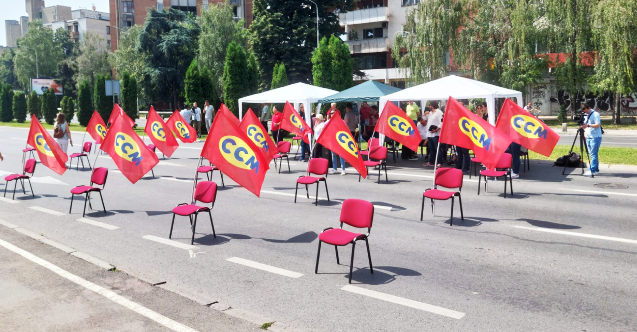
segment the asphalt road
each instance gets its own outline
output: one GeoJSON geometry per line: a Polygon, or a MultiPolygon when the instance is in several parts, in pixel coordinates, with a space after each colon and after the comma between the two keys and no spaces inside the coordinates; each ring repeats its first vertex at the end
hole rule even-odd
{"type": "MultiPolygon", "coordinates": [[[[438,203],[435,218],[426,205],[424,221],[420,221],[422,190],[431,187],[432,170],[421,167],[422,162],[389,164],[389,183],[375,184],[375,177],[360,182],[355,174],[328,176],[331,203],[322,199],[317,206],[300,194],[298,204],[293,202],[295,179],[305,171],[306,163],[291,162],[292,173],[269,170],[259,199],[225,177],[226,187],[219,191],[213,214],[217,238],[213,238],[208,220],[199,220],[194,247],[190,247],[189,224],[185,218],[176,219],[172,245],[156,242],[155,238],[167,239],[174,205],[188,201],[201,142],[181,146],[172,159],[163,161],[155,169],[156,178],[146,177],[133,186],[118,172],[110,158],[97,157],[97,164],[110,169],[104,196],[107,212],[92,211],[87,218],[104,224],[80,222],[82,203],[77,200],[72,214],[68,214],[71,188],[89,181],[90,170],[69,170],[61,177],[39,164],[36,170],[35,198],[19,194],[15,204],[0,200],[0,218],[108,262],[133,276],[142,275],[284,324],[301,331],[631,331],[637,326],[634,277],[637,272],[637,208],[637,175],[632,167],[605,169],[594,179],[574,175],[561,176],[561,170],[537,162],[513,184],[515,196],[502,197],[502,181],[491,183],[489,193],[477,194],[477,179],[464,179],[463,198],[465,219],[462,223],[456,206],[454,226],[449,227],[449,202],[438,203]],[[355,198],[370,200],[377,206],[369,243],[375,272],[371,275],[363,246],[357,246],[352,285],[347,284],[351,248],[340,248],[341,265],[336,264],[333,249],[323,246],[318,274],[314,274],[319,233],[326,227],[337,227],[342,199],[355,198]],[[627,189],[618,189],[600,184],[624,185],[627,189]]],[[[0,150],[5,156],[0,173],[19,172],[27,129],[0,128],[0,150]]],[[[322,187],[318,197],[326,197],[322,187]]],[[[101,205],[93,199],[93,208],[101,205]]],[[[220,183],[218,172],[213,179],[220,183]]]]}

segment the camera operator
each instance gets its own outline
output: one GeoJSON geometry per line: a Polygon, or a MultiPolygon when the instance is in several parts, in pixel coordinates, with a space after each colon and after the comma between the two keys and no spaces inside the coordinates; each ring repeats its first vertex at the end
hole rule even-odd
{"type": "Polygon", "coordinates": [[[589,177],[599,172],[598,152],[602,139],[601,121],[599,113],[594,110],[585,102],[581,107],[581,111],[587,114],[579,129],[583,129],[585,134],[587,148],[590,155],[590,164],[589,171],[583,175],[589,177]]]}

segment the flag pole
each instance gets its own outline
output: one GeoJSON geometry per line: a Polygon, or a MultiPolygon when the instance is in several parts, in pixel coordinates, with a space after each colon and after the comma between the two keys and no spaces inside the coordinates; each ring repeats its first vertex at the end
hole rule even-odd
{"type": "Polygon", "coordinates": [[[436,188],[436,171],[438,163],[438,159],[440,154],[440,135],[439,137],[438,135],[439,139],[436,151],[436,156],[434,166],[434,171],[433,186],[435,190],[436,188]]]}

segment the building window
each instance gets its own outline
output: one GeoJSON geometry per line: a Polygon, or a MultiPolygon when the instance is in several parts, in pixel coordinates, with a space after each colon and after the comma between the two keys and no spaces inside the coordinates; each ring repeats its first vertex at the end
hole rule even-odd
{"type": "Polygon", "coordinates": [[[421,1],[419,0],[402,0],[402,6],[407,6],[416,5],[421,1]]]}
{"type": "Polygon", "coordinates": [[[387,54],[382,54],[380,55],[369,55],[358,57],[356,57],[360,59],[361,69],[365,70],[368,69],[382,69],[387,68],[387,54]]]}
{"type": "Polygon", "coordinates": [[[122,1],[122,12],[125,13],[134,13],[134,8],[133,1],[122,1]]]}
{"type": "Polygon", "coordinates": [[[106,43],[107,41],[107,47],[110,48],[111,48],[111,40],[107,40],[106,43]]]}
{"type": "Polygon", "coordinates": [[[183,11],[187,13],[193,13],[195,16],[197,13],[197,0],[171,0],[170,3],[173,8],[183,11]]]}
{"type": "Polygon", "coordinates": [[[159,12],[163,11],[163,0],[157,0],[157,9],[159,12]]]}
{"type": "Polygon", "coordinates": [[[109,35],[111,34],[111,28],[110,26],[106,26],[106,34],[109,35]]]}
{"type": "Polygon", "coordinates": [[[374,28],[372,29],[364,29],[363,32],[363,39],[379,38],[383,38],[383,28],[374,28]]]}

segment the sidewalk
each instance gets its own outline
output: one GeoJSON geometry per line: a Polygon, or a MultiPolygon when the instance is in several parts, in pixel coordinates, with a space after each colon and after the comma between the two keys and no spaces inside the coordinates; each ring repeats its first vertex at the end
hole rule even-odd
{"type": "MultiPolygon", "coordinates": [[[[637,137],[637,130],[614,130],[604,129],[604,136],[612,136],[633,137],[637,137]]],[[[568,128],[566,133],[563,132],[561,127],[550,127],[554,132],[561,136],[574,136],[578,130],[575,128],[568,128]]]]}

